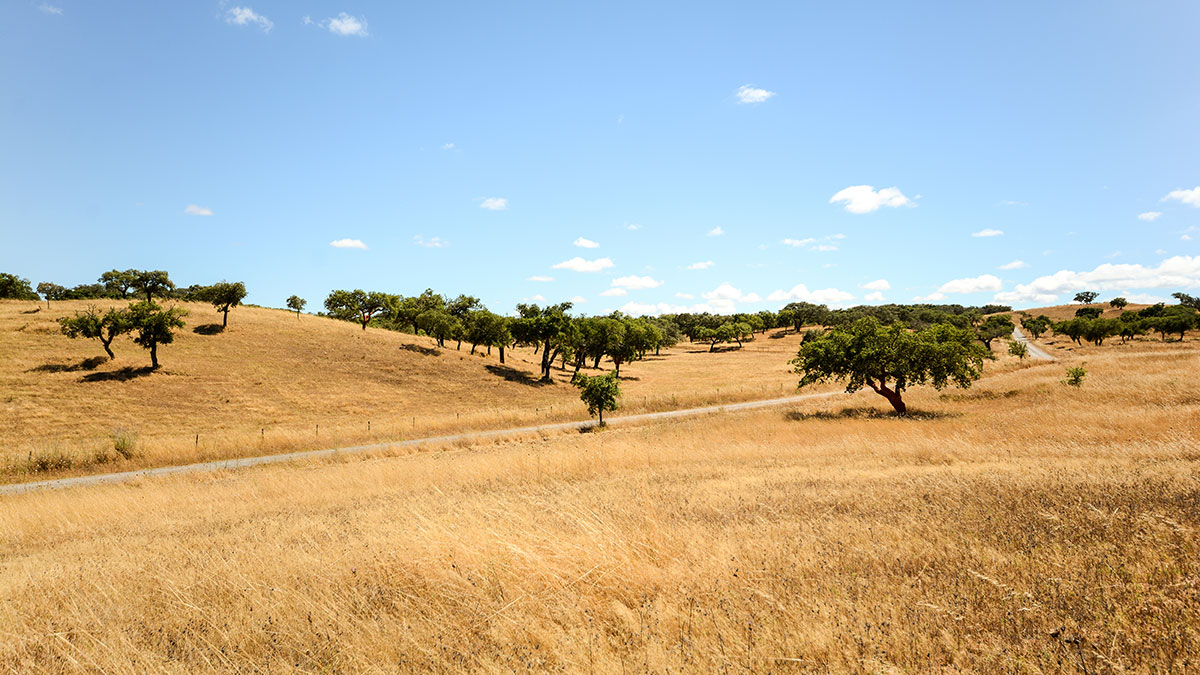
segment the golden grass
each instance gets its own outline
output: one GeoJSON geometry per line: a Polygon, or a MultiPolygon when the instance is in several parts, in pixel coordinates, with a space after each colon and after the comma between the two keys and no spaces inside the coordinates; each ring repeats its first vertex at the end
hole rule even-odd
{"type": "Polygon", "coordinates": [[[1004,369],[967,392],[912,391],[913,419],[879,417],[881,399],[870,394],[782,411],[763,411],[423,453],[293,465],[4,498],[0,518],[0,666],[13,671],[84,670],[193,672],[197,670],[678,671],[968,671],[1043,672],[1190,671],[1200,660],[1200,443],[1200,355],[1102,353],[1088,362],[1089,378],[1081,390],[1061,386],[1063,363],[1004,369]]]}
{"type": "MultiPolygon", "coordinates": [[[[469,355],[469,347],[437,349],[431,339],[321,318],[256,307],[235,308],[226,333],[199,335],[193,329],[220,319],[207,304],[184,304],[192,312],[175,343],[160,348],[162,371],[150,374],[131,373],[149,364],[145,351],[124,337],[113,344],[118,360],[96,366],[86,361],[104,354],[97,341],[67,339],[59,333],[55,320],[94,303],[82,301],[54,303],[51,309],[25,302],[0,301],[0,482],[105,471],[401,439],[472,429],[499,428],[586,418],[586,411],[569,381],[570,371],[554,370],[554,386],[536,384],[538,357],[529,349],[511,349],[503,367],[497,353],[469,355]],[[136,436],[135,455],[127,460],[112,449],[115,431],[136,436]]],[[[788,365],[800,338],[789,333],[780,340],[761,335],[742,349],[709,354],[706,346],[685,344],[622,368],[623,413],[638,413],[792,394],[796,381],[788,365]]]]}

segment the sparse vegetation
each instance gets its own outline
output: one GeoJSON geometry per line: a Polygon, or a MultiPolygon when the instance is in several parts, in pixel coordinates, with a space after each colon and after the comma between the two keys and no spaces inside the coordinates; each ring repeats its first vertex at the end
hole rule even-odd
{"type": "Polygon", "coordinates": [[[604,411],[614,411],[618,409],[620,393],[618,374],[614,371],[603,375],[591,376],[577,372],[573,376],[571,381],[580,391],[580,398],[587,407],[589,416],[598,417],[598,425],[602,427],[605,423],[603,417],[604,411]]]}
{"type": "Polygon", "coordinates": [[[1087,374],[1086,369],[1081,366],[1073,366],[1066,369],[1066,379],[1062,382],[1068,386],[1077,387],[1081,387],[1087,374]]]}
{"type": "Polygon", "coordinates": [[[296,295],[293,295],[286,299],[286,305],[288,309],[295,312],[298,320],[300,315],[307,303],[306,300],[296,295]]]}

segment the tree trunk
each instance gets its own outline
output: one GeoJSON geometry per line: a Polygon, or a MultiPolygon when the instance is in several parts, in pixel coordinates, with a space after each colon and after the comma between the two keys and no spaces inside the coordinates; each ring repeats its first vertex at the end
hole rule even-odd
{"type": "Polygon", "coordinates": [[[601,406],[598,411],[598,426],[602,426],[604,425],[603,416],[603,407],[601,406]]]}
{"type": "Polygon", "coordinates": [[[223,320],[222,327],[223,329],[227,328],[227,322],[229,310],[225,309],[223,313],[223,320]]]}
{"type": "Polygon", "coordinates": [[[461,343],[462,343],[461,339],[458,339],[457,342],[456,346],[456,350],[460,350],[461,348],[461,343]]]}
{"type": "Polygon", "coordinates": [[[470,352],[471,355],[474,355],[476,350],[477,345],[476,344],[472,344],[472,346],[470,352]]]}
{"type": "Polygon", "coordinates": [[[499,362],[504,365],[505,361],[505,348],[502,344],[499,348],[499,362]]]}
{"type": "Polygon", "coordinates": [[[619,361],[615,361],[615,368],[614,373],[617,378],[619,378],[620,374],[620,370],[621,362],[619,361]]]}
{"type": "Polygon", "coordinates": [[[152,370],[156,370],[160,368],[157,356],[157,342],[152,342],[150,346],[150,352],[152,363],[152,370]]]}
{"type": "Polygon", "coordinates": [[[874,391],[887,399],[892,405],[897,415],[902,416],[906,414],[906,405],[902,400],[901,394],[887,387],[882,380],[877,387],[870,379],[866,382],[874,391]]]}
{"type": "Polygon", "coordinates": [[[601,360],[603,355],[601,354],[595,356],[593,360],[593,364],[592,369],[598,369],[601,360]]]}
{"type": "Polygon", "coordinates": [[[108,355],[110,359],[115,359],[115,355],[112,351],[110,347],[113,338],[111,338],[107,341],[102,341],[102,345],[105,351],[108,355]]]}

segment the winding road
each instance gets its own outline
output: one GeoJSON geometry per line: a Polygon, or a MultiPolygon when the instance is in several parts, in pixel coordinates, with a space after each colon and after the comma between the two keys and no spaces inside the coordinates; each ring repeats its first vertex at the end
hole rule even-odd
{"type": "MultiPolygon", "coordinates": [[[[382,443],[221,460],[184,465],[156,467],[139,470],[5,485],[0,485],[0,495],[11,495],[50,489],[61,489],[93,485],[125,482],[137,479],[190,473],[228,470],[260,465],[418,446],[431,444],[499,438],[540,432],[589,429],[597,424],[595,420],[588,420],[495,430],[479,431],[382,443]]],[[[633,415],[611,418],[607,423],[614,426],[632,424],[681,417],[773,407],[842,394],[842,392],[828,392],[763,400],[633,415]]]]}
{"type": "Polygon", "coordinates": [[[1035,359],[1053,361],[1057,359],[1029,341],[1019,328],[1015,326],[1011,337],[1026,346],[1030,356],[1035,359]]]}

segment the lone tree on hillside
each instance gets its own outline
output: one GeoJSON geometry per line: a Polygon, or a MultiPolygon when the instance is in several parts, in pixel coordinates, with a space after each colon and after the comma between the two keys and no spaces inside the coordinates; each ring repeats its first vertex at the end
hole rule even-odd
{"type": "Polygon", "coordinates": [[[186,309],[175,307],[165,309],[150,301],[141,301],[131,305],[128,311],[132,331],[136,333],[134,342],[149,350],[151,355],[152,369],[157,370],[160,366],[157,357],[157,349],[159,345],[173,343],[174,329],[184,327],[185,323],[182,318],[188,314],[186,309]]]}
{"type": "Polygon", "coordinates": [[[994,339],[1004,337],[1012,334],[1014,326],[1010,316],[1006,314],[991,315],[986,319],[978,329],[978,337],[990,351],[991,347],[991,343],[994,339]]]}
{"type": "Polygon", "coordinates": [[[133,270],[133,281],[132,288],[146,295],[147,302],[152,302],[155,295],[164,297],[171,291],[175,289],[175,284],[170,280],[167,272],[160,270],[149,271],[139,270],[133,270]]]}
{"type": "Polygon", "coordinates": [[[1086,305],[1091,304],[1099,295],[1099,293],[1094,291],[1084,291],[1077,293],[1074,297],[1074,301],[1082,303],[1086,305]]]}
{"type": "Polygon", "coordinates": [[[127,310],[112,308],[106,313],[101,315],[96,307],[90,306],[84,313],[77,313],[71,317],[63,317],[59,319],[60,328],[61,332],[70,338],[86,338],[99,340],[110,360],[116,358],[111,348],[111,344],[117,336],[129,332],[132,328],[131,318],[127,310]]]}
{"type": "Polygon", "coordinates": [[[286,305],[288,309],[296,312],[298,319],[307,302],[306,300],[296,295],[293,295],[286,299],[286,305]]]}
{"type": "Polygon", "coordinates": [[[123,298],[127,297],[130,291],[136,289],[139,271],[132,269],[121,271],[114,269],[104,273],[97,280],[111,293],[119,297],[123,298]]]}
{"type": "Polygon", "coordinates": [[[1114,308],[1119,310],[1122,309],[1128,305],[1128,301],[1123,297],[1116,297],[1109,301],[1109,305],[1114,308]]]}
{"type": "Polygon", "coordinates": [[[240,282],[233,283],[222,281],[207,288],[198,294],[200,299],[210,302],[218,312],[223,313],[222,329],[227,327],[228,314],[231,308],[240,305],[247,293],[244,283],[240,282]]]}
{"type": "Polygon", "coordinates": [[[333,290],[326,299],[324,303],[325,308],[333,317],[349,321],[358,321],[364,331],[373,317],[385,311],[388,306],[389,295],[381,292],[367,292],[360,289],[356,289],[352,291],[340,290],[333,290]]]}
{"type": "Polygon", "coordinates": [[[587,406],[589,415],[598,416],[598,426],[606,426],[602,416],[605,411],[616,411],[619,406],[618,400],[621,395],[618,376],[615,371],[596,376],[590,376],[577,372],[570,382],[580,390],[580,398],[587,406]]]}
{"type": "Polygon", "coordinates": [[[1178,300],[1180,305],[1196,310],[1200,311],[1200,297],[1194,297],[1182,292],[1177,292],[1172,294],[1173,297],[1178,300]]]}
{"type": "Polygon", "coordinates": [[[866,317],[848,325],[835,327],[801,346],[797,357],[791,361],[795,372],[801,375],[800,387],[832,380],[847,380],[846,393],[854,393],[865,385],[889,401],[899,416],[907,412],[902,397],[903,391],[913,385],[929,383],[939,390],[951,383],[964,389],[981,376],[983,360],[989,357],[988,351],[976,341],[970,331],[945,324],[938,324],[913,332],[898,323],[883,325],[873,317],[866,317]]]}
{"type": "Polygon", "coordinates": [[[43,296],[47,304],[47,308],[50,308],[50,300],[60,300],[67,290],[60,285],[49,282],[40,282],[37,287],[37,293],[43,296]]]}

